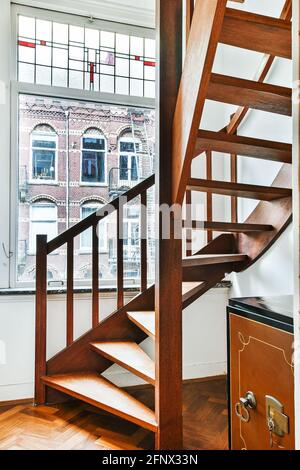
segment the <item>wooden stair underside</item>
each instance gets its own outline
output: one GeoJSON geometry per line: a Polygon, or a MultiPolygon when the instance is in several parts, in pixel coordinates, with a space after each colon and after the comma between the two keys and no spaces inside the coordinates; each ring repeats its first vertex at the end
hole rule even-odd
{"type": "Polygon", "coordinates": [[[92,349],[96,352],[102,355],[113,362],[123,367],[153,385],[155,384],[155,363],[150,358],[142,349],[138,344],[132,341],[110,341],[108,342],[97,342],[91,343],[92,349]]]}
{"type": "Polygon", "coordinates": [[[147,335],[153,339],[155,339],[155,312],[153,311],[141,311],[133,312],[129,311],[131,312],[127,312],[128,318],[136,325],[147,335]]]}
{"type": "Polygon", "coordinates": [[[134,398],[125,391],[116,386],[106,379],[93,372],[78,372],[76,373],[43,377],[43,382],[48,386],[77,399],[78,399],[116,415],[150,430],[156,432],[157,426],[154,412],[143,404],[134,398]]]}
{"type": "Polygon", "coordinates": [[[274,227],[270,225],[260,224],[233,223],[229,222],[205,221],[198,221],[194,220],[190,221],[185,220],[183,223],[183,227],[187,229],[210,231],[220,232],[235,233],[243,233],[266,232],[273,231],[274,227]]]}
{"type": "Polygon", "coordinates": [[[233,46],[259,52],[273,56],[282,57],[288,59],[292,59],[292,45],[291,22],[286,20],[269,17],[244,11],[227,8],[226,11],[223,26],[219,40],[222,43],[233,46]]]}
{"type": "Polygon", "coordinates": [[[233,196],[258,200],[267,201],[271,201],[287,197],[291,197],[292,193],[291,189],[278,187],[272,187],[255,185],[229,182],[191,178],[188,182],[188,189],[194,191],[200,191],[214,194],[218,194],[228,196],[233,196]]]}
{"type": "Polygon", "coordinates": [[[229,263],[233,263],[244,262],[248,259],[247,255],[241,254],[219,254],[215,255],[197,255],[184,258],[182,264],[183,268],[190,267],[200,266],[217,265],[229,263]]]}
{"type": "Polygon", "coordinates": [[[292,90],[288,88],[255,81],[212,73],[207,95],[207,99],[216,101],[245,107],[259,110],[288,116],[292,116],[292,90]]]}
{"type": "Polygon", "coordinates": [[[199,130],[194,156],[197,156],[202,153],[204,149],[207,151],[213,151],[266,160],[274,161],[284,163],[292,163],[292,145],[290,144],[265,140],[260,139],[228,134],[224,132],[216,132],[203,130],[199,130]]]}

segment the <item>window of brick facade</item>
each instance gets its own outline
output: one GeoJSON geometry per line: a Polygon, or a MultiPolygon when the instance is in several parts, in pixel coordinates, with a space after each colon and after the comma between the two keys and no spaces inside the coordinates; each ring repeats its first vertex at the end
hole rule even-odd
{"type": "Polygon", "coordinates": [[[42,180],[55,181],[56,177],[56,162],[57,140],[57,135],[53,129],[53,128],[47,125],[37,125],[31,135],[31,145],[32,167],[32,179],[37,181],[42,180]]]}
{"type": "Polygon", "coordinates": [[[30,218],[29,241],[28,246],[30,254],[35,254],[36,250],[36,236],[39,234],[46,234],[49,240],[57,236],[58,232],[57,207],[55,204],[48,201],[39,201],[31,204],[30,209],[30,218]]]}
{"type": "Polygon", "coordinates": [[[130,137],[122,137],[119,141],[119,177],[120,183],[126,184],[127,183],[137,182],[139,179],[139,157],[137,154],[140,148],[140,142],[130,137]]]}
{"type": "Polygon", "coordinates": [[[89,183],[94,184],[105,184],[107,179],[106,176],[106,141],[104,137],[101,132],[96,129],[89,129],[84,135],[82,139],[82,155],[81,178],[81,182],[87,184],[89,183]]]}

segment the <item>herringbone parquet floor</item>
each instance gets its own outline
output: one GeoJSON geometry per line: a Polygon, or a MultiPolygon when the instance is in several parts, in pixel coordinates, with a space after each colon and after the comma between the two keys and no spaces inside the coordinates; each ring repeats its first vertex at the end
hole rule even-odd
{"type": "MultiPolygon", "coordinates": [[[[149,449],[153,448],[153,437],[152,433],[102,411],[75,401],[64,405],[34,407],[29,405],[20,405],[12,407],[0,407],[0,450],[6,450],[101,450],[118,450],[149,449]]],[[[226,383],[224,379],[217,379],[213,381],[184,383],[184,446],[186,450],[222,450],[227,448],[227,418],[226,383]]],[[[148,389],[136,389],[133,394],[148,405],[153,407],[153,390],[148,389]]]]}

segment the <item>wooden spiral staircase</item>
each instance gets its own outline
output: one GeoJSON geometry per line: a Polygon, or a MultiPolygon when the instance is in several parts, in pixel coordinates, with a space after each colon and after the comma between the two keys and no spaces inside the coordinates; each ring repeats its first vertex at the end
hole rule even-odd
{"type": "MultiPolygon", "coordinates": [[[[126,193],[128,201],[138,197],[142,205],[147,205],[147,192],[155,183],[158,203],[182,203],[191,202],[191,191],[201,191],[207,195],[207,221],[192,221],[188,210],[182,226],[188,240],[192,230],[205,230],[208,234],[208,244],[197,253],[192,253],[190,247],[182,260],[182,241],[175,239],[173,223],[170,240],[164,240],[159,229],[158,235],[155,285],[147,287],[147,240],[141,239],[141,292],[126,305],[124,304],[123,241],[120,236],[122,228],[123,208],[119,197],[111,203],[117,214],[117,310],[99,323],[99,267],[97,225],[100,219],[105,217],[105,208],[101,217],[94,214],[51,241],[41,234],[37,240],[36,347],[35,404],[53,403],[71,397],[81,400],[139,425],[156,433],[156,449],[174,449],[182,447],[182,407],[181,384],[182,377],[181,326],[182,310],[197,299],[232,271],[239,272],[247,268],[266,252],[290,223],[292,216],[291,172],[292,148],[289,144],[239,136],[236,131],[250,108],[291,116],[291,89],[263,83],[276,57],[291,59],[291,1],[286,2],[280,19],[267,17],[227,8],[227,0],[197,0],[195,10],[192,1],[187,1],[187,29],[189,36],[183,73],[181,69],[182,19],[182,0],[157,0],[158,30],[160,41],[159,93],[161,97],[158,107],[160,123],[158,148],[160,157],[156,177],[152,176],[126,193]],[[50,359],[46,360],[47,290],[47,255],[67,243],[67,263],[66,348],[50,359]],[[74,280],[74,239],[84,231],[93,228],[92,329],[74,342],[73,334],[74,280]],[[252,81],[211,73],[218,43],[264,52],[266,56],[256,79],[252,81]],[[114,363],[118,364],[155,387],[155,412],[100,375],[114,363]],[[237,155],[282,162],[282,167],[271,187],[243,184],[237,181],[237,155]],[[216,132],[199,129],[206,98],[240,106],[226,128],[216,132]],[[232,197],[232,223],[212,221],[212,193],[232,197]],[[229,153],[231,162],[231,182],[217,181],[212,178],[212,151],[229,153]],[[250,198],[260,201],[248,219],[242,223],[237,221],[237,198],[250,198]],[[192,159],[201,154],[206,159],[207,179],[191,178],[192,159]],[[156,354],[155,363],[139,345],[147,336],[154,340],[156,354]],[[220,236],[213,237],[213,232],[221,232],[220,236]]],[[[147,226],[146,212],[141,213],[141,234],[147,226]]],[[[157,217],[159,228],[162,221],[157,217]]]]}

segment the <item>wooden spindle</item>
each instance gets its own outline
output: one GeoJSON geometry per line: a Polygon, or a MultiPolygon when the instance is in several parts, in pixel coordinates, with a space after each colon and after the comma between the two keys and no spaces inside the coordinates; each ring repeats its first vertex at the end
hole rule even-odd
{"type": "Polygon", "coordinates": [[[196,0],[185,0],[186,2],[186,43],[188,43],[188,40],[190,32],[191,26],[194,10],[194,1],[196,0]]]}
{"type": "Polygon", "coordinates": [[[46,400],[45,387],[41,381],[41,377],[46,375],[46,345],[47,323],[47,235],[37,235],[36,250],[36,331],[35,354],[35,404],[37,405],[44,404],[46,400]]]}
{"type": "Polygon", "coordinates": [[[72,345],[74,338],[74,240],[72,237],[67,244],[67,317],[66,338],[66,342],[67,346],[72,345]]]}
{"type": "MultiPolygon", "coordinates": [[[[189,189],[186,192],[186,217],[187,227],[191,226],[192,218],[192,210],[191,206],[192,202],[192,193],[189,189]]],[[[186,230],[186,256],[192,256],[192,231],[189,227],[186,230]]]]}
{"type": "MultiPolygon", "coordinates": [[[[237,155],[233,154],[231,156],[231,182],[236,183],[237,181],[237,155]]],[[[233,223],[237,223],[238,219],[237,210],[237,197],[233,196],[231,198],[231,222],[233,223]]]]}
{"type": "Polygon", "coordinates": [[[99,239],[97,231],[98,224],[94,224],[92,228],[92,324],[94,329],[98,325],[99,321],[99,239]]]}
{"type": "MultiPolygon", "coordinates": [[[[207,150],[206,155],[206,177],[208,180],[212,180],[212,152],[207,150]]],[[[207,204],[206,208],[207,212],[207,221],[210,222],[213,220],[213,199],[212,194],[207,193],[207,204]]],[[[212,241],[213,237],[213,232],[208,230],[207,235],[207,242],[208,242],[212,241]]]]}
{"type": "Polygon", "coordinates": [[[123,243],[123,205],[120,204],[117,210],[117,307],[121,309],[124,305],[124,272],[123,243]]]}
{"type": "Polygon", "coordinates": [[[140,259],[141,267],[141,292],[144,292],[147,288],[147,191],[144,191],[141,195],[141,252],[140,259]]]}

